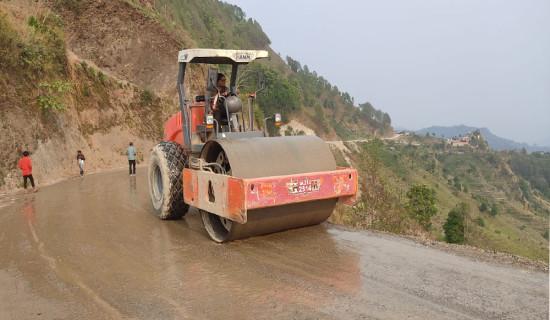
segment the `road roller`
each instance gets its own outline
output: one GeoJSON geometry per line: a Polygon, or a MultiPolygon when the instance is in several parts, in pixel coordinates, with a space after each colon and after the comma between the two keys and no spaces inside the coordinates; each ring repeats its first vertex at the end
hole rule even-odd
{"type": "Polygon", "coordinates": [[[190,205],[198,208],[207,233],[215,241],[220,243],[318,224],[326,220],[332,213],[337,202],[352,205],[357,202],[358,175],[355,169],[338,167],[328,145],[317,136],[297,136],[269,137],[265,130],[265,123],[272,120],[276,126],[281,123],[281,115],[276,113],[264,120],[264,131],[254,127],[253,105],[256,95],[265,89],[265,79],[262,72],[258,72],[258,90],[247,96],[247,108],[243,108],[243,102],[237,95],[236,83],[239,67],[268,56],[268,51],[260,50],[187,49],[179,52],[178,57],[179,68],[177,82],[180,110],[166,122],[162,141],[152,149],[148,171],[149,186],[152,205],[157,216],[161,219],[180,219],[188,212],[190,205]],[[185,77],[187,65],[193,63],[208,64],[205,94],[197,96],[192,100],[185,96],[185,77]],[[212,66],[222,64],[231,65],[230,86],[220,93],[217,84],[218,70],[212,66]]]}

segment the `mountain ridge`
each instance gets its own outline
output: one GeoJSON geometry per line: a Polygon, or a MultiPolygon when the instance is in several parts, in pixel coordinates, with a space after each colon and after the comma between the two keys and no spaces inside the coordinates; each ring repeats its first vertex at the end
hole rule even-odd
{"type": "Polygon", "coordinates": [[[484,138],[488,143],[490,148],[497,151],[514,150],[520,150],[524,149],[528,152],[536,152],[540,151],[545,152],[550,152],[550,146],[540,146],[517,142],[512,140],[500,137],[494,134],[486,127],[475,127],[462,124],[461,125],[449,126],[433,126],[413,131],[414,133],[425,135],[426,133],[435,134],[435,137],[442,138],[449,138],[453,137],[464,136],[476,130],[480,130],[484,138]]]}

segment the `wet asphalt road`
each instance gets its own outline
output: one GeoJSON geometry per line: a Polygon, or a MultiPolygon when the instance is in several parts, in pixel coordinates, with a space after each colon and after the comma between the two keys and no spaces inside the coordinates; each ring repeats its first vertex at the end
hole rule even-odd
{"type": "Polygon", "coordinates": [[[93,174],[41,188],[38,193],[25,195],[20,191],[0,198],[0,319],[409,319],[548,319],[548,274],[481,263],[422,246],[405,239],[363,231],[355,231],[326,224],[223,244],[216,244],[210,240],[196,211],[192,211],[181,221],[160,221],[154,215],[149,198],[145,167],[139,167],[137,177],[129,177],[124,169],[93,174]]]}

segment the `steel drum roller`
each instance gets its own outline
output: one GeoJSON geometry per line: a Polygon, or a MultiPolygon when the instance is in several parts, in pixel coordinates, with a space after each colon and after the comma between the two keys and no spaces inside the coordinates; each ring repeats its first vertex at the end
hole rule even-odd
{"type": "MultiPolygon", "coordinates": [[[[321,139],[315,136],[291,136],[287,137],[229,139],[210,140],[204,147],[201,153],[201,158],[210,163],[215,162],[219,163],[218,173],[225,173],[234,177],[243,179],[337,170],[336,164],[328,145],[321,139]]],[[[333,198],[288,205],[252,210],[248,211],[248,220],[246,224],[240,224],[220,217],[214,214],[201,210],[202,219],[209,233],[213,239],[219,242],[224,242],[322,223],[331,215],[338,199],[333,198]]]]}

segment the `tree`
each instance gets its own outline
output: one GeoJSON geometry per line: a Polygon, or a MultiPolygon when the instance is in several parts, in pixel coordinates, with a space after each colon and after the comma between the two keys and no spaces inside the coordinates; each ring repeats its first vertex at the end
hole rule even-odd
{"type": "Polygon", "coordinates": [[[367,103],[361,104],[359,106],[363,119],[367,121],[371,121],[374,117],[374,108],[370,102],[365,102],[367,103]]]}
{"type": "Polygon", "coordinates": [[[377,109],[374,112],[374,120],[380,124],[382,123],[383,113],[381,110],[377,109]]]}
{"type": "Polygon", "coordinates": [[[383,115],[382,124],[383,127],[386,127],[391,125],[391,119],[388,113],[384,113],[383,115]]]}
{"type": "Polygon", "coordinates": [[[287,64],[292,71],[297,72],[301,71],[302,68],[301,67],[300,62],[291,58],[290,56],[286,56],[286,58],[287,64]]]}
{"type": "Polygon", "coordinates": [[[314,108],[315,112],[315,116],[314,118],[317,125],[317,127],[321,133],[327,134],[329,131],[329,124],[328,124],[326,119],[325,119],[323,111],[320,105],[319,104],[315,104],[314,108]]]}
{"type": "Polygon", "coordinates": [[[469,211],[469,206],[467,203],[461,202],[457,207],[450,211],[446,221],[443,227],[445,231],[445,238],[446,242],[450,243],[454,243],[461,244],[465,243],[465,223],[466,217],[469,211]]]}
{"type": "Polygon", "coordinates": [[[435,205],[435,191],[429,188],[425,185],[418,185],[414,184],[416,185],[412,185],[406,195],[409,201],[405,206],[406,209],[412,217],[418,221],[424,226],[429,224],[432,216],[436,214],[438,210],[435,205]]]}

